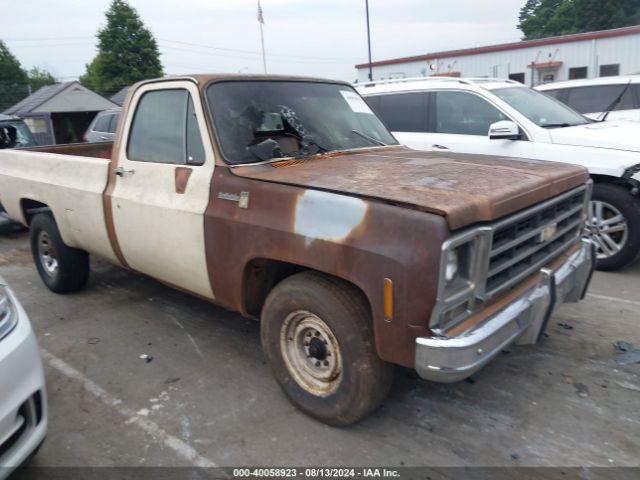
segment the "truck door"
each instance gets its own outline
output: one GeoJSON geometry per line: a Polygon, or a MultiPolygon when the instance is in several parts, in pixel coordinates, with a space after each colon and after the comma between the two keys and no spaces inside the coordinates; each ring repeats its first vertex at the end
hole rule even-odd
{"type": "Polygon", "coordinates": [[[145,85],[137,90],[131,100],[131,106],[127,111],[118,152],[118,162],[113,165],[115,185],[109,195],[117,244],[125,262],[133,269],[201,296],[213,298],[205,255],[203,214],[209,201],[210,184],[214,167],[214,157],[207,131],[197,87],[191,81],[176,81],[145,85]]]}

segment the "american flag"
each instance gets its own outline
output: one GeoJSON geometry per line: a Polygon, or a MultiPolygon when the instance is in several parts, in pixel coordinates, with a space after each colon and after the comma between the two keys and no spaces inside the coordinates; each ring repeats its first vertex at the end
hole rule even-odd
{"type": "Polygon", "coordinates": [[[265,23],[264,21],[263,12],[260,3],[260,1],[258,0],[258,10],[257,19],[259,23],[263,24],[265,23]]]}

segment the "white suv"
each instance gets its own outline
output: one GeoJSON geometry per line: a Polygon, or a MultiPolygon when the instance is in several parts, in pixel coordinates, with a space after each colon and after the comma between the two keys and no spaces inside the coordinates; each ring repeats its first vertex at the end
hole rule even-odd
{"type": "Polygon", "coordinates": [[[640,122],[640,76],[617,76],[591,79],[565,81],[547,84],[536,87],[536,89],[554,97],[579,112],[590,118],[597,120],[627,120],[640,122]]]}
{"type": "Polygon", "coordinates": [[[595,181],[589,226],[598,248],[598,269],[613,270],[633,262],[640,250],[640,127],[632,122],[594,122],[558,101],[514,81],[497,79],[463,79],[431,77],[366,83],[357,85],[359,91],[401,143],[414,149],[509,156],[519,158],[565,162],[585,166],[595,181]]]}

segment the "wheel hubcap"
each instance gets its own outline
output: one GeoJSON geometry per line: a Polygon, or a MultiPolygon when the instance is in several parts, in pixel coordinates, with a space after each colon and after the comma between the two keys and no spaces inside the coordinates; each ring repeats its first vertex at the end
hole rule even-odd
{"type": "Polygon", "coordinates": [[[38,253],[41,264],[45,272],[50,276],[56,276],[58,269],[57,253],[53,247],[51,241],[49,234],[44,231],[40,231],[38,237],[38,253]]]}
{"type": "Polygon", "coordinates": [[[334,392],[339,385],[342,375],[342,360],[338,343],[329,326],[316,315],[306,311],[299,310],[288,315],[281,328],[281,349],[286,367],[299,386],[311,394],[319,396],[325,396],[334,392]]]}
{"type": "Polygon", "coordinates": [[[628,237],[628,227],[626,219],[618,209],[605,201],[590,201],[587,225],[587,230],[597,247],[597,259],[603,259],[608,258],[617,254],[626,244],[628,237]]]}

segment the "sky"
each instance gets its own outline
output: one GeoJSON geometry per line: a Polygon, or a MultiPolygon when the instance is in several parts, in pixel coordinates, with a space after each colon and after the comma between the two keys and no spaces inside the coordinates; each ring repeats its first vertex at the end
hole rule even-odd
{"type": "MultiPolygon", "coordinates": [[[[128,0],[158,41],[165,74],[183,74],[207,72],[263,73],[259,29],[257,18],[257,0],[128,0]]],[[[306,75],[353,81],[356,77],[355,64],[367,62],[365,0],[262,0],[268,73],[306,75]]],[[[522,36],[516,26],[519,10],[526,0],[369,0],[373,61],[445,50],[516,41],[522,36]]],[[[104,15],[110,0],[0,0],[0,36],[25,68],[44,67],[61,81],[77,79],[96,53],[96,31],[106,23],[104,15]]]]}

